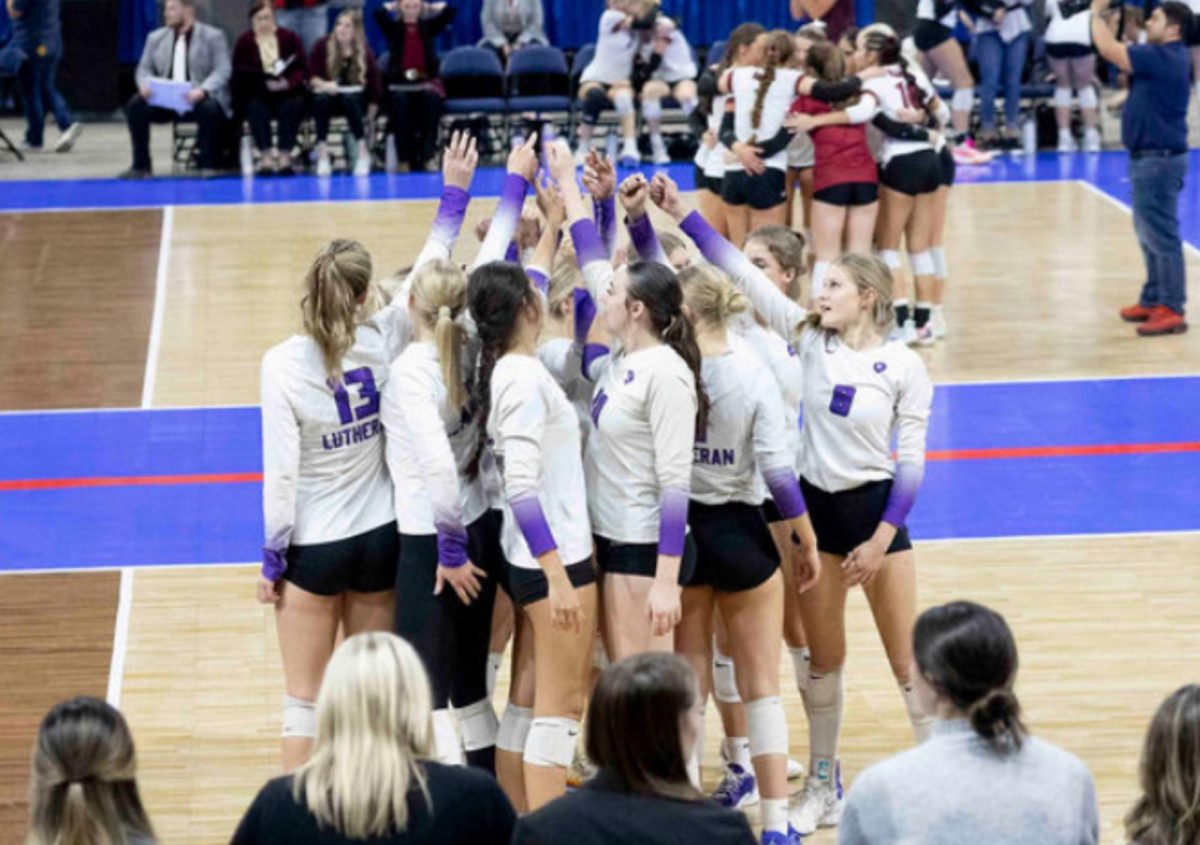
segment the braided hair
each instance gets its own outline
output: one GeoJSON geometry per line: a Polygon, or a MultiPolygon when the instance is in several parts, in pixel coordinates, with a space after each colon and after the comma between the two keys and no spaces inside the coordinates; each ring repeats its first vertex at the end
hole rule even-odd
{"type": "Polygon", "coordinates": [[[895,35],[874,31],[865,35],[864,50],[878,55],[878,63],[882,66],[898,65],[906,84],[920,107],[926,114],[928,123],[935,121],[929,95],[922,86],[918,85],[907,60],[903,55],[900,41],[895,35]]]}
{"type": "Polygon", "coordinates": [[[760,127],[766,98],[770,88],[775,79],[777,69],[788,65],[795,51],[795,42],[792,34],[784,30],[773,30],[764,36],[766,40],[762,70],[758,77],[759,82],[751,115],[751,126],[756,134],[760,127]]]}

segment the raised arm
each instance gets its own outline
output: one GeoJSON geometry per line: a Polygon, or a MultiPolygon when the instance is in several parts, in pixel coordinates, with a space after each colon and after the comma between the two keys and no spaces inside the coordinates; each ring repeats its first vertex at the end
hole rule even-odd
{"type": "Polygon", "coordinates": [[[449,260],[461,228],[470,199],[469,190],[478,161],[475,138],[468,133],[455,132],[443,157],[443,189],[437,212],[427,240],[414,263],[413,270],[432,260],[449,260]]]}
{"type": "Polygon", "coordinates": [[[1109,6],[1108,0],[1093,0],[1091,7],[1092,14],[1090,24],[1093,43],[1098,54],[1106,60],[1114,64],[1125,73],[1132,73],[1132,67],[1128,46],[1118,40],[1107,25],[1104,15],[1109,6]]]}
{"type": "Polygon", "coordinates": [[[633,249],[639,260],[657,263],[670,268],[669,259],[662,247],[652,223],[646,211],[646,205],[649,198],[649,184],[643,175],[639,173],[626,178],[621,184],[619,192],[621,203],[626,213],[626,223],[630,236],[633,249]]]}
{"type": "Polygon", "coordinates": [[[538,162],[536,153],[537,133],[532,133],[524,143],[513,150],[508,159],[507,173],[500,201],[492,220],[488,232],[474,263],[473,269],[488,263],[503,260],[515,233],[520,220],[526,194],[536,171],[538,162]]]}
{"type": "Polygon", "coordinates": [[[615,252],[617,240],[616,189],[616,175],[612,165],[605,155],[596,150],[592,150],[588,154],[582,176],[583,185],[592,196],[593,212],[602,242],[610,258],[615,252]]]}

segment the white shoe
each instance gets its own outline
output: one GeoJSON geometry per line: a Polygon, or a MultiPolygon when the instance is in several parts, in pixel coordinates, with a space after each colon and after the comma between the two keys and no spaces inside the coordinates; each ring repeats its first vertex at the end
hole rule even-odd
{"type": "Polygon", "coordinates": [[[932,346],[936,342],[936,338],[930,324],[924,326],[915,330],[915,344],[919,346],[932,346]]]}
{"type": "Polygon", "coordinates": [[[56,153],[66,153],[70,151],[76,141],[82,133],[83,129],[83,125],[78,122],[74,122],[61,134],[55,145],[54,149],[56,153]]]}
{"type": "Polygon", "coordinates": [[[640,164],[641,158],[636,142],[633,140],[628,140],[623,143],[619,158],[620,163],[626,166],[635,167],[640,164]]]}
{"type": "Polygon", "coordinates": [[[837,766],[834,781],[819,781],[811,775],[806,781],[803,789],[793,797],[789,811],[789,822],[795,830],[803,836],[810,835],[820,827],[833,827],[838,825],[844,808],[844,801],[840,781],[840,764],[837,766]]]}
{"type": "Polygon", "coordinates": [[[914,322],[910,317],[900,328],[900,338],[903,343],[910,346],[915,345],[917,341],[917,333],[914,322]]]}
{"type": "Polygon", "coordinates": [[[948,326],[945,317],[944,312],[940,307],[931,312],[930,325],[935,339],[940,340],[946,337],[948,333],[948,326]]]}
{"type": "Polygon", "coordinates": [[[355,177],[365,177],[370,175],[372,168],[371,158],[369,153],[360,152],[356,159],[352,172],[355,177]]]}
{"type": "Polygon", "coordinates": [[[660,135],[651,135],[652,161],[657,165],[665,165],[671,163],[671,158],[667,150],[664,138],[660,135]]]}
{"type": "Polygon", "coordinates": [[[1098,129],[1093,128],[1085,131],[1083,148],[1085,152],[1091,153],[1100,152],[1102,148],[1100,133],[1098,129]]]}
{"type": "Polygon", "coordinates": [[[331,176],[332,170],[330,157],[328,155],[319,157],[316,168],[316,175],[320,178],[325,178],[331,176]]]}
{"type": "Polygon", "coordinates": [[[1077,142],[1072,134],[1068,131],[1060,131],[1058,137],[1057,151],[1060,153],[1075,153],[1078,149],[1077,142]]]}

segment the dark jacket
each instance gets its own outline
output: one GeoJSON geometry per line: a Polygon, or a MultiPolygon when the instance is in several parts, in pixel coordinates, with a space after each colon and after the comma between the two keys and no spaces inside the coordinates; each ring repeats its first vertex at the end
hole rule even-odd
{"type": "Polygon", "coordinates": [[[636,795],[628,791],[617,776],[603,770],[581,788],[558,799],[519,820],[513,838],[513,845],[626,845],[630,843],[645,845],[752,845],[756,841],[746,818],[741,812],[724,808],[707,799],[690,801],[636,795]]]}
{"type": "MultiPolygon", "coordinates": [[[[385,77],[388,83],[401,83],[407,81],[403,78],[404,24],[392,16],[385,7],[379,6],[374,11],[375,21],[387,40],[389,52],[388,67],[384,69],[385,77]]],[[[429,79],[438,77],[438,61],[434,41],[453,21],[457,13],[457,8],[447,5],[438,15],[428,18],[423,18],[417,23],[425,56],[425,65],[429,79]]]]}
{"type": "Polygon", "coordinates": [[[305,93],[308,76],[306,53],[299,37],[289,30],[280,27],[276,32],[280,60],[289,63],[281,77],[288,81],[287,91],[271,92],[265,87],[269,77],[263,68],[261,57],[253,31],[247,31],[236,41],[233,52],[231,88],[236,109],[240,110],[249,102],[261,96],[297,96],[305,93]]]}
{"type": "MultiPolygon", "coordinates": [[[[366,79],[363,83],[366,100],[371,103],[383,103],[383,95],[384,89],[382,75],[378,62],[371,48],[367,45],[365,49],[366,63],[366,79]]],[[[310,73],[310,78],[324,80],[328,79],[328,49],[329,41],[334,37],[331,33],[327,38],[320,39],[313,47],[308,66],[310,73]]],[[[329,81],[340,82],[334,79],[329,81]]]]}

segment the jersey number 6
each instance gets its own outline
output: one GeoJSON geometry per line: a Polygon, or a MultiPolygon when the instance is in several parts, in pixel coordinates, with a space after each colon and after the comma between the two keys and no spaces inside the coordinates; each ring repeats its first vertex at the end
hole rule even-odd
{"type": "Polygon", "coordinates": [[[348,424],[378,414],[380,406],[380,398],[370,368],[364,367],[344,373],[344,383],[338,383],[331,379],[329,384],[333,392],[341,424],[348,424]],[[358,385],[358,392],[364,403],[352,408],[346,385],[358,385]]]}

